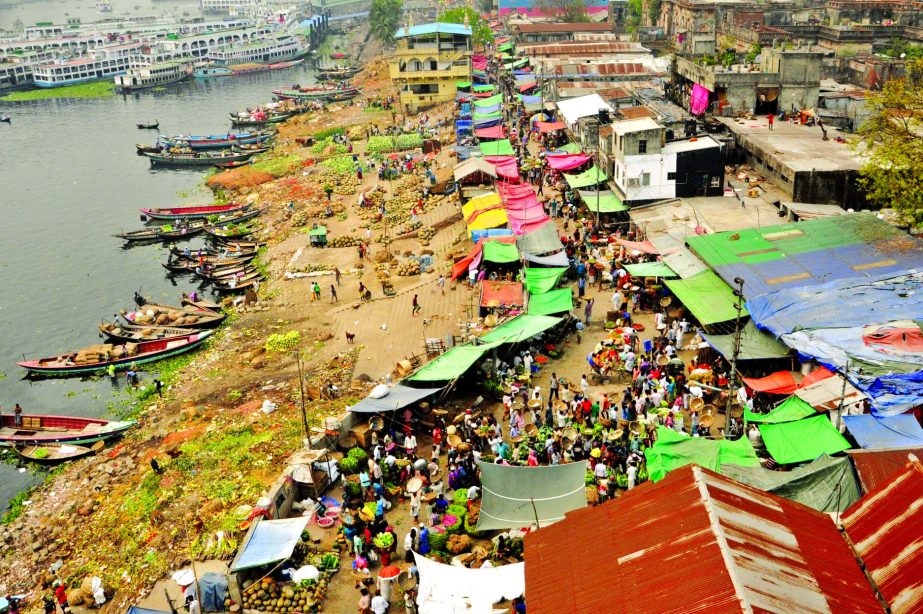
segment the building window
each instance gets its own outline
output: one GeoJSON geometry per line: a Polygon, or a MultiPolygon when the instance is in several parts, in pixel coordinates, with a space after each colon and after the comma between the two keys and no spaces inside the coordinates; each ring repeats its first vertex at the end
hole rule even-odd
{"type": "Polygon", "coordinates": [[[676,179],[676,173],[674,172],[668,172],[667,175],[667,180],[670,181],[675,181],[676,179]]]}
{"type": "Polygon", "coordinates": [[[650,173],[642,173],[641,178],[641,185],[644,186],[649,186],[650,184],[650,173]]]}
{"type": "Polygon", "coordinates": [[[721,187],[720,186],[720,177],[716,176],[712,176],[710,180],[710,187],[715,188],[721,187]]]}
{"type": "Polygon", "coordinates": [[[646,154],[647,152],[647,141],[645,140],[639,140],[638,143],[638,154],[646,154]]]}

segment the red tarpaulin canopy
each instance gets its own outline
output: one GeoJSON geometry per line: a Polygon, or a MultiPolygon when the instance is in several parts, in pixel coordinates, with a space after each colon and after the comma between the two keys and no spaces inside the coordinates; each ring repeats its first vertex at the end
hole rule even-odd
{"type": "Polygon", "coordinates": [[[742,378],[745,384],[754,391],[772,394],[789,394],[833,376],[832,372],[822,366],[803,378],[800,384],[796,383],[792,372],[782,371],[776,372],[762,378],[742,378]]]}
{"type": "Polygon", "coordinates": [[[544,122],[540,121],[535,123],[536,124],[540,133],[546,133],[558,130],[562,130],[566,128],[566,124],[563,122],[544,122]]]}
{"type": "Polygon", "coordinates": [[[532,82],[528,82],[523,84],[519,86],[519,90],[520,92],[524,92],[529,90],[537,86],[537,82],[533,81],[532,82]]]}
{"type": "Polygon", "coordinates": [[[485,280],[481,282],[481,306],[488,307],[501,306],[522,306],[524,302],[523,284],[518,282],[494,281],[485,280]],[[491,305],[491,301],[497,302],[491,305]]]}
{"type": "Polygon", "coordinates": [[[512,156],[485,156],[483,160],[495,165],[497,173],[500,177],[510,180],[518,182],[520,178],[516,157],[512,156]]]}
{"type": "Polygon", "coordinates": [[[644,253],[656,255],[660,254],[659,250],[649,241],[636,242],[620,239],[615,240],[623,246],[629,249],[638,251],[644,253]]]}
{"type": "Polygon", "coordinates": [[[549,167],[555,170],[572,170],[581,166],[591,160],[591,156],[580,154],[552,156],[546,157],[546,161],[549,167]]]}
{"type": "Polygon", "coordinates": [[[492,127],[475,129],[475,134],[478,138],[493,139],[502,139],[506,137],[504,129],[502,126],[494,126],[492,127]]]}
{"type": "Polygon", "coordinates": [[[470,266],[475,260],[480,261],[483,243],[489,241],[493,241],[505,243],[515,243],[517,237],[513,236],[495,236],[487,238],[483,238],[476,244],[472,248],[466,256],[458,261],[452,266],[451,277],[453,280],[465,276],[470,266]]]}

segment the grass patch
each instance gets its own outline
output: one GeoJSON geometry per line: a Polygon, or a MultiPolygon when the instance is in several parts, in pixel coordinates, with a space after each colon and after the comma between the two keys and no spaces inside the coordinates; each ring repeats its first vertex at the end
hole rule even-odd
{"type": "Polygon", "coordinates": [[[56,88],[38,89],[14,92],[0,99],[9,102],[20,102],[59,98],[102,98],[114,95],[114,83],[110,81],[100,81],[56,88]]]}

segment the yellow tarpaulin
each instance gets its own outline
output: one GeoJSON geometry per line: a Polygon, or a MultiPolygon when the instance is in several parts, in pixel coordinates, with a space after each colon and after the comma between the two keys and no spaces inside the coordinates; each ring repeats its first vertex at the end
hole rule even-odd
{"type": "Polygon", "coordinates": [[[462,207],[462,212],[469,231],[489,229],[504,225],[508,222],[506,211],[502,208],[499,194],[491,193],[472,199],[462,207]]]}

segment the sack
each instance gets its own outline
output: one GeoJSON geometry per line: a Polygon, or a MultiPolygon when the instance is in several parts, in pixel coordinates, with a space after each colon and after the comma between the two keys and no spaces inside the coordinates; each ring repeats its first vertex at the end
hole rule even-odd
{"type": "Polygon", "coordinates": [[[378,554],[376,553],[374,549],[373,549],[369,551],[368,555],[368,559],[373,562],[377,562],[379,558],[378,554]]]}

